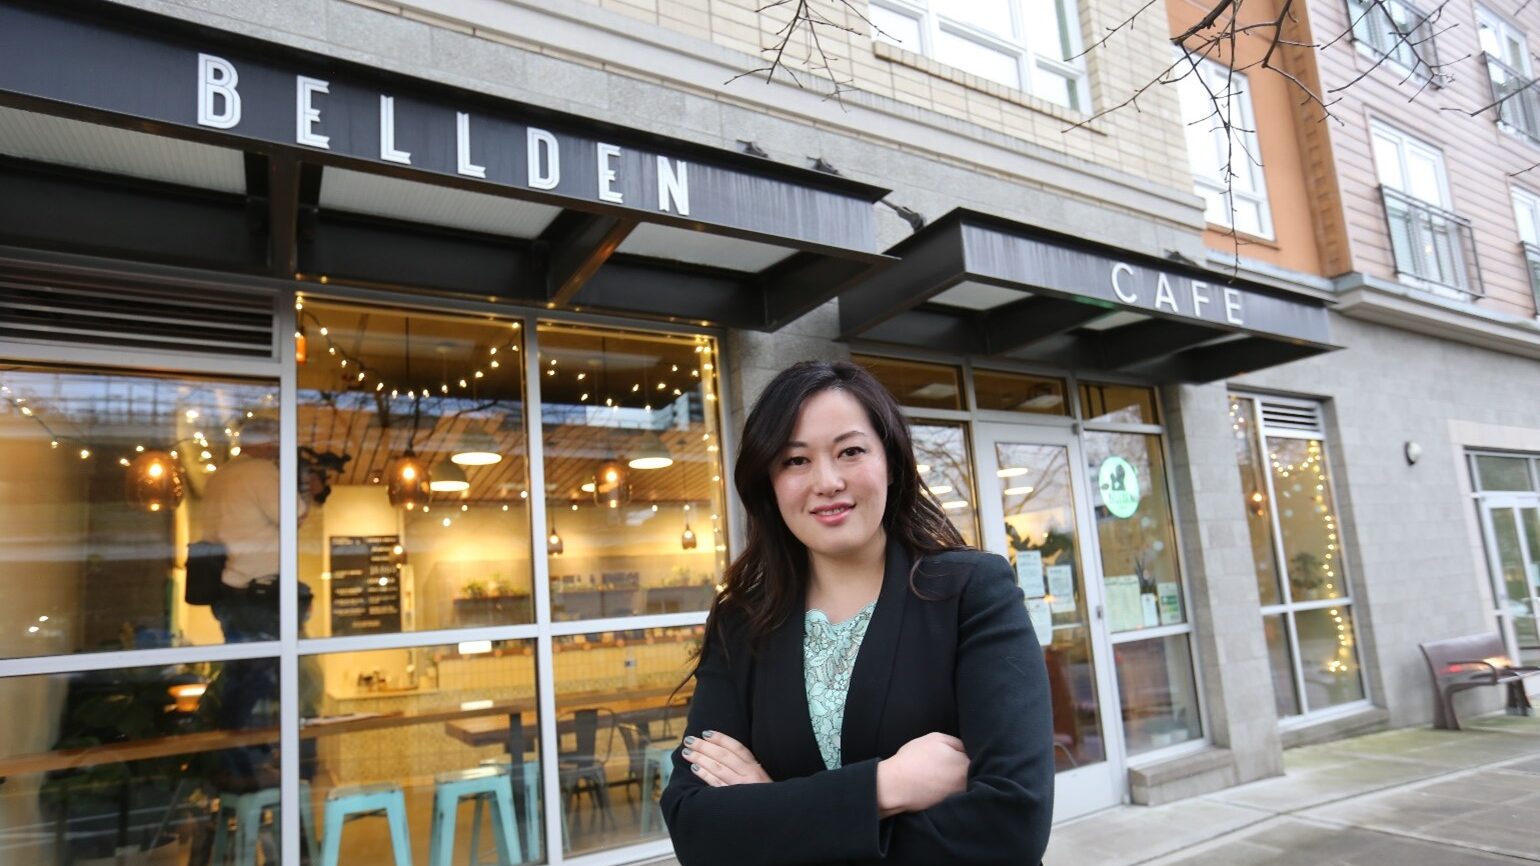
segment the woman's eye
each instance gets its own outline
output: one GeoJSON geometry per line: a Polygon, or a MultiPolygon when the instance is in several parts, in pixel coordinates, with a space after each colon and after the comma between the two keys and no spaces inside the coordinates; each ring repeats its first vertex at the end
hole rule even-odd
{"type": "Polygon", "coordinates": [[[793,456],[783,461],[782,466],[785,467],[789,467],[801,465],[807,462],[807,458],[800,456],[793,456]]]}
{"type": "Polygon", "coordinates": [[[857,456],[866,453],[866,449],[859,446],[852,446],[845,449],[841,454],[841,456],[857,456]]]}

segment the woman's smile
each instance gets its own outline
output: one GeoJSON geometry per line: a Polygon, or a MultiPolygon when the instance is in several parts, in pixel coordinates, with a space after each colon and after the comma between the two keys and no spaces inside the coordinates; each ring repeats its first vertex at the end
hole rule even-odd
{"type": "Polygon", "coordinates": [[[815,508],[812,513],[822,525],[834,527],[843,524],[846,518],[855,507],[852,503],[838,503],[815,508]]]}

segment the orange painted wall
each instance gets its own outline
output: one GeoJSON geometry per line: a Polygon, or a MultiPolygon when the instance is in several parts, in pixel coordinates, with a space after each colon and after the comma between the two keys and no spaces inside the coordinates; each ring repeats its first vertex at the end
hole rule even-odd
{"type": "MultiPolygon", "coordinates": [[[[1246,71],[1274,232],[1271,240],[1242,235],[1233,236],[1226,227],[1210,225],[1204,236],[1207,246],[1230,255],[1235,252],[1238,236],[1240,256],[1291,270],[1329,276],[1348,269],[1331,251],[1336,245],[1331,226],[1340,224],[1340,219],[1318,219],[1318,215],[1330,217],[1335,189],[1320,189],[1323,182],[1335,187],[1335,172],[1330,169],[1312,171],[1303,154],[1310,151],[1312,160],[1330,159],[1330,147],[1312,148],[1313,110],[1299,105],[1299,89],[1280,74],[1258,67],[1246,71]]],[[[1173,37],[1199,21],[1212,7],[1212,0],[1167,0],[1168,23],[1173,37]]],[[[1271,30],[1263,29],[1236,39],[1237,70],[1261,61],[1270,45],[1271,30]]],[[[1306,82],[1316,80],[1313,56],[1303,51],[1286,54],[1279,51],[1272,60],[1306,82]]],[[[1243,6],[1242,25],[1271,21],[1277,16],[1275,0],[1249,0],[1243,6]]],[[[1228,63],[1228,55],[1211,54],[1211,59],[1228,63]]],[[[1289,38],[1298,38],[1292,30],[1289,38]]]]}

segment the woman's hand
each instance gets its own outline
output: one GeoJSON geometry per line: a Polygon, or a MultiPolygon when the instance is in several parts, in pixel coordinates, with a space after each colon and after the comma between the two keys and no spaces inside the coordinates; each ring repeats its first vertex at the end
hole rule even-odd
{"type": "Polygon", "coordinates": [[[685,736],[682,755],[691,765],[692,771],[714,788],[742,784],[764,783],[772,781],[747,747],[727,735],[717,731],[708,730],[703,732],[701,737],[685,736]]]}
{"type": "Polygon", "coordinates": [[[966,791],[969,759],[964,750],[962,741],[955,737],[934,732],[908,742],[892,757],[879,762],[877,769],[877,788],[879,815],[884,818],[898,813],[923,811],[952,795],[966,791]]]}

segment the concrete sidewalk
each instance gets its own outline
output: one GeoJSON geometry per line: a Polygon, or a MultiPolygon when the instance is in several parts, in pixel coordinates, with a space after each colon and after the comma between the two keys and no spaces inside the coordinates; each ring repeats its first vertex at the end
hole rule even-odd
{"type": "Polygon", "coordinates": [[[1540,863],[1540,719],[1495,715],[1472,721],[1463,733],[1409,728],[1290,750],[1285,755],[1286,775],[1159,807],[1123,806],[1054,827],[1044,866],[1436,866],[1493,866],[1540,863]]]}

